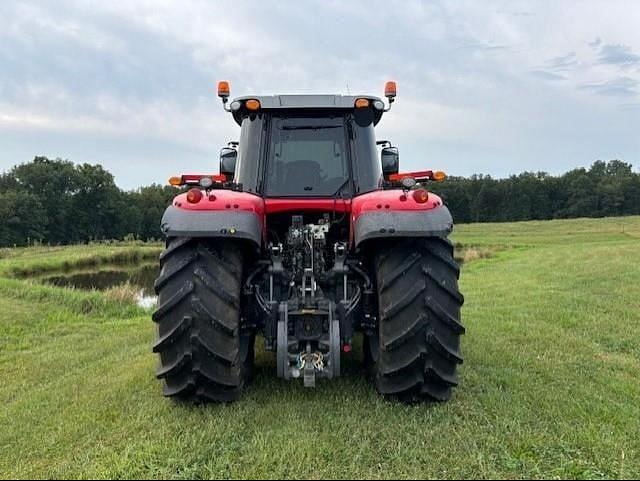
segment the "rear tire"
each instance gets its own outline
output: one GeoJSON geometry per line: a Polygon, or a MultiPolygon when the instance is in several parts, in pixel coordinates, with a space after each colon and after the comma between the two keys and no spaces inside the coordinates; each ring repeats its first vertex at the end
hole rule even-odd
{"type": "Polygon", "coordinates": [[[365,338],[365,358],[377,391],[384,395],[394,396],[409,402],[424,400],[447,401],[451,396],[453,387],[458,385],[457,367],[463,360],[460,351],[460,337],[466,331],[460,322],[460,309],[464,300],[458,288],[459,267],[453,257],[453,246],[448,240],[440,238],[407,240],[381,245],[374,260],[376,273],[379,305],[379,322],[378,335],[365,338]]]}
{"type": "Polygon", "coordinates": [[[243,253],[238,246],[228,241],[185,238],[172,238],[167,241],[167,248],[160,256],[161,273],[154,286],[158,295],[158,307],[152,317],[158,326],[158,339],[153,348],[160,358],[160,367],[156,376],[164,381],[163,394],[184,401],[207,402],[231,402],[238,399],[243,388],[253,375],[254,336],[240,336],[240,300],[243,271],[243,253]]]}

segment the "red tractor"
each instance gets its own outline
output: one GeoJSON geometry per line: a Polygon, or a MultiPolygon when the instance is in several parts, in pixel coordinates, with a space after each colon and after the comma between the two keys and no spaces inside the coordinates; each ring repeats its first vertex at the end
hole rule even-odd
{"type": "Polygon", "coordinates": [[[459,267],[453,256],[453,246],[447,238],[453,227],[451,214],[440,198],[427,190],[428,182],[444,180],[443,172],[399,173],[399,151],[387,141],[376,141],[374,129],[396,97],[396,84],[388,81],[385,90],[388,106],[380,98],[369,96],[313,95],[249,96],[229,101],[229,83],[220,81],[217,89],[225,107],[240,127],[240,142],[231,142],[221,150],[219,175],[185,175],[170,179],[172,185],[186,187],[162,216],[162,231],[167,236],[166,249],[160,257],[161,273],[155,284],[159,299],[153,318],[158,326],[158,339],[153,348],[162,362],[157,377],[164,380],[164,395],[182,400],[229,402],[237,400],[253,375],[255,335],[263,337],[265,350],[275,352],[278,378],[303,380],[305,386],[314,387],[318,378],[335,378],[341,375],[341,356],[351,352],[355,333],[362,332],[366,368],[378,392],[402,400],[448,400],[458,382],[457,367],[462,361],[459,337],[465,332],[459,318],[463,298],[458,288],[459,267]]]}

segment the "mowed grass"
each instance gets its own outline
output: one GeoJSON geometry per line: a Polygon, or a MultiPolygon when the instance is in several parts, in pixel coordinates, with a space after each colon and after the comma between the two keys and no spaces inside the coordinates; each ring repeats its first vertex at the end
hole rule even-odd
{"type": "MultiPolygon", "coordinates": [[[[406,406],[379,398],[362,376],[359,355],[347,362],[345,377],[323,383],[314,391],[276,379],[273,356],[258,349],[258,378],[240,402],[233,405],[184,406],[162,398],[154,374],[156,360],[150,349],[155,330],[148,313],[126,303],[111,301],[102,295],[48,287],[10,279],[0,280],[0,475],[4,477],[254,478],[258,477],[365,478],[532,478],[549,477],[590,478],[632,478],[640,475],[640,217],[630,218],[458,226],[454,240],[464,244],[501,246],[492,256],[465,264],[460,283],[467,300],[462,314],[467,328],[460,385],[450,403],[406,406]]],[[[19,261],[24,269],[30,264],[18,255],[0,259],[0,271],[19,261]]]]}

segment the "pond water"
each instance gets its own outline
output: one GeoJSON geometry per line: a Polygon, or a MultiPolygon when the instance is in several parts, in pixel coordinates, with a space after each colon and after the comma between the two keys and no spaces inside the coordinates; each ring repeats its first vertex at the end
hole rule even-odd
{"type": "MultiPolygon", "coordinates": [[[[92,270],[75,271],[46,276],[41,278],[41,282],[61,287],[69,287],[86,290],[105,290],[128,284],[139,290],[136,299],[138,305],[145,308],[150,308],[155,306],[157,298],[154,291],[154,282],[158,275],[158,265],[154,263],[134,266],[105,266],[101,268],[92,270]]],[[[457,248],[456,259],[462,266],[465,259],[465,250],[457,248]]]]}
{"type": "Polygon", "coordinates": [[[71,287],[86,290],[104,290],[128,284],[139,290],[136,297],[138,305],[147,308],[153,307],[156,302],[156,296],[154,290],[154,282],[158,274],[158,264],[144,264],[136,267],[105,267],[101,269],[86,271],[78,271],[44,277],[41,282],[61,287],[71,287]]]}

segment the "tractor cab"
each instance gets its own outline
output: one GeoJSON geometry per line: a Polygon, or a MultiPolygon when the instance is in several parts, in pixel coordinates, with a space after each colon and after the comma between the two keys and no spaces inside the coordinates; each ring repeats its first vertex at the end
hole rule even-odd
{"type": "MultiPolygon", "coordinates": [[[[232,113],[234,119],[241,128],[239,144],[221,151],[220,172],[235,183],[242,185],[244,191],[258,194],[265,198],[348,198],[379,189],[384,179],[383,174],[390,175],[398,172],[398,150],[385,143],[382,154],[385,164],[384,172],[377,150],[374,128],[389,109],[380,98],[369,96],[317,95],[286,95],[241,97],[228,102],[228,84],[222,81],[218,91],[226,110],[232,113]]],[[[395,97],[395,87],[388,84],[387,95],[390,103],[395,97]]]]}

